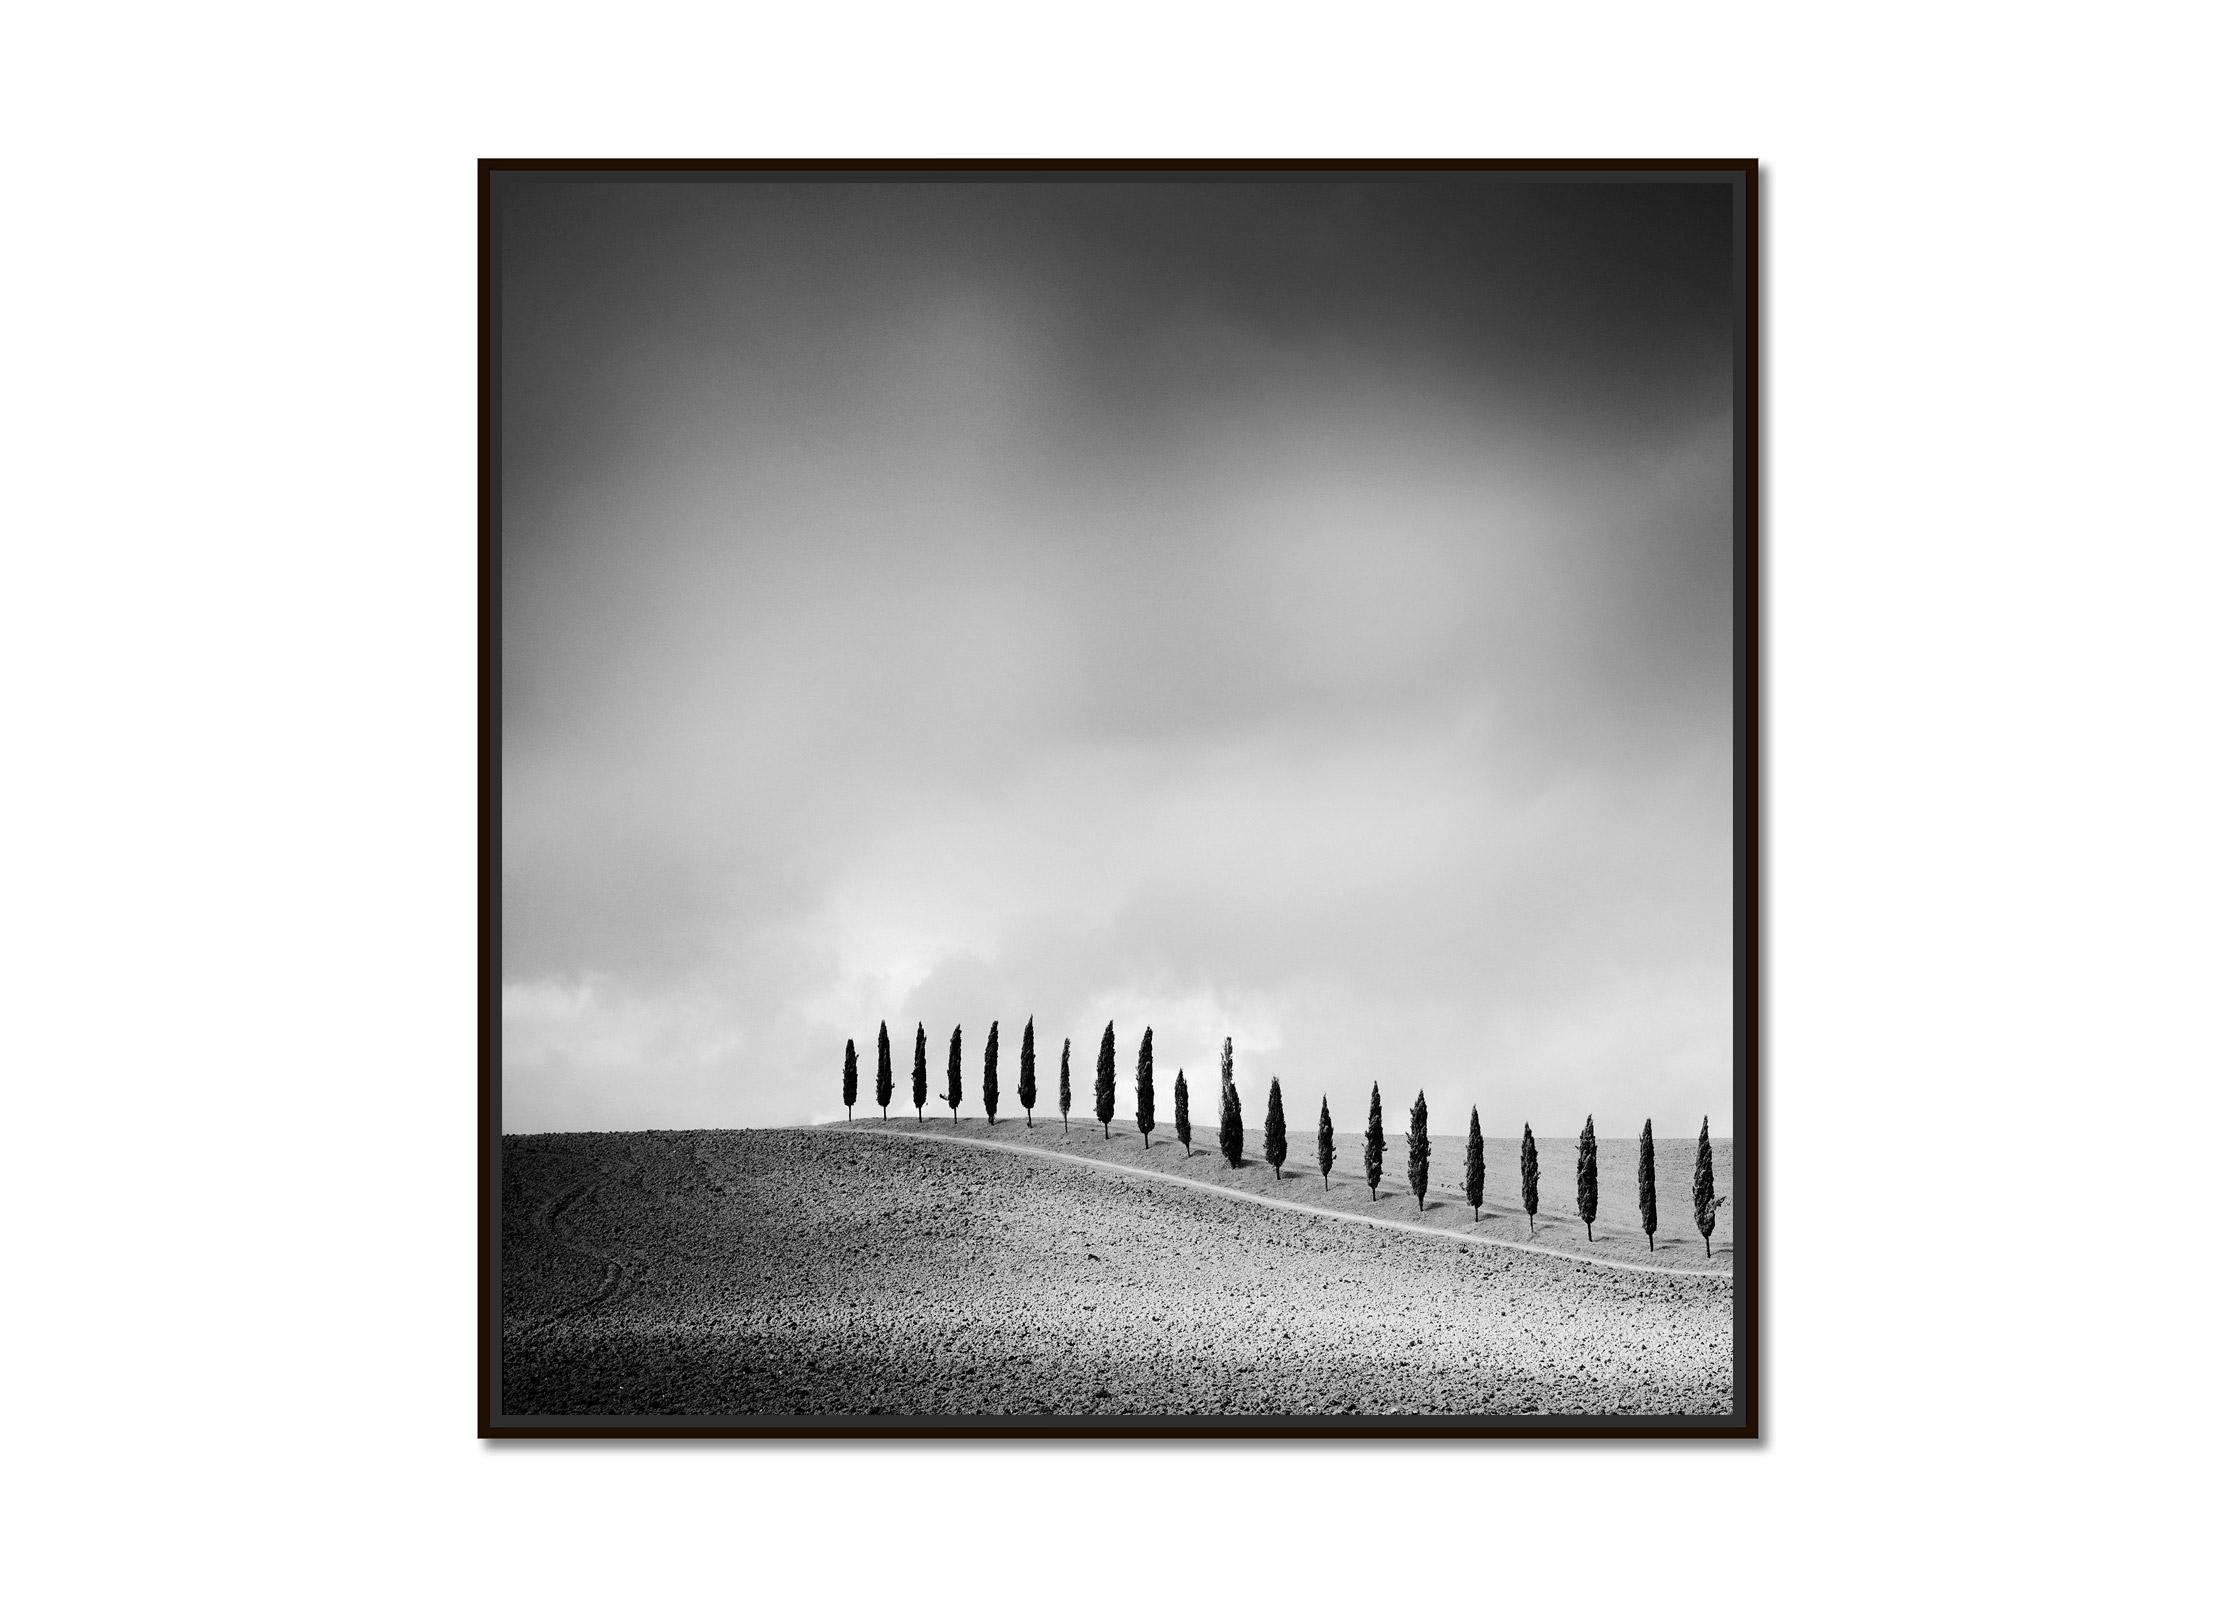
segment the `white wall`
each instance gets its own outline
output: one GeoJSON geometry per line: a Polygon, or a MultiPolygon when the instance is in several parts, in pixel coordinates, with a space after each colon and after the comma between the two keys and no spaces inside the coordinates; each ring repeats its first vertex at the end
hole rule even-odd
{"type": "Polygon", "coordinates": [[[2205,1584],[2210,1508],[2227,1509],[2232,1218],[2219,1208],[2234,1074],[2234,338],[2228,15],[2205,6],[1523,7],[1509,13],[1130,5],[1095,16],[995,9],[976,40],[948,7],[901,21],[718,8],[146,8],[135,16],[46,8],[10,28],[6,509],[1,1057],[9,1072],[11,1562],[34,1592],[293,1592],[959,1586],[993,1590],[1290,1582],[1318,1593],[1879,1592],[2205,1584]],[[474,166],[479,154],[1759,155],[1766,163],[1769,1438],[1761,1448],[490,1448],[472,1436],[474,166]]]}

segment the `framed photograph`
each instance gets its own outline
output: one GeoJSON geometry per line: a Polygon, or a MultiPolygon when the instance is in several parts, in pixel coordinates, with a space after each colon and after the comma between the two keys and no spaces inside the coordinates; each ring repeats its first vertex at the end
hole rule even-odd
{"type": "Polygon", "coordinates": [[[1756,1438],[1759,1424],[1756,162],[866,163],[489,161],[480,178],[482,689],[479,1392],[482,1436],[1361,1434],[1756,1438]]]}

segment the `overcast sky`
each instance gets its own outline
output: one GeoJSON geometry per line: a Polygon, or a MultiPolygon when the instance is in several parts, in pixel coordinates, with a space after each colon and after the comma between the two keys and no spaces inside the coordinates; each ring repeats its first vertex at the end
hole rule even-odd
{"type": "Polygon", "coordinates": [[[1272,1072],[1302,1125],[1325,1092],[1348,1138],[1380,1079],[1396,1134],[1419,1087],[1439,1130],[1574,1132],[1590,1111],[1605,1133],[1731,1131],[1733,228],[1726,186],[1383,181],[1363,183],[507,183],[500,188],[503,1123],[507,1131],[763,1125],[836,1117],[843,1041],[865,1053],[885,1019],[904,1080],[913,1026],[927,1026],[937,1088],[949,1030],[964,1026],[969,1107],[989,1022],[1001,1021],[1007,1109],[1021,1023],[1035,1015],[1044,1111],[1055,1114],[1057,1055],[1070,1034],[1082,1104],[1099,1033],[1116,1021],[1126,1077],[1143,1027],[1155,1028],[1162,1121],[1174,1072],[1187,1067],[1206,1120],[1221,1037],[1233,1035],[1251,1125],[1272,1072]]]}

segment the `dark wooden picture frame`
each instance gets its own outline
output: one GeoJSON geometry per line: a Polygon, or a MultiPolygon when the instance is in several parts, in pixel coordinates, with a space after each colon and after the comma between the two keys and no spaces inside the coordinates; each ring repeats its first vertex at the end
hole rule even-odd
{"type": "Polygon", "coordinates": [[[1756,1439],[1760,1434],[1764,1287],[1760,1030],[1759,645],[1759,190],[1755,160],[854,162],[490,160],[479,164],[479,755],[478,1185],[477,1430],[486,1439],[784,1437],[1407,1437],[1756,1439]],[[793,178],[1000,181],[1008,175],[1105,180],[1132,174],[1175,180],[1328,176],[1395,181],[1417,174],[1560,182],[1693,182],[1731,185],[1734,198],[1733,758],[1732,1023],[1734,1407],[1725,1415],[1431,1416],[800,1416],[508,1415],[501,1410],[502,1308],[501,850],[500,327],[504,307],[493,217],[502,186],[520,182],[793,178]]]}

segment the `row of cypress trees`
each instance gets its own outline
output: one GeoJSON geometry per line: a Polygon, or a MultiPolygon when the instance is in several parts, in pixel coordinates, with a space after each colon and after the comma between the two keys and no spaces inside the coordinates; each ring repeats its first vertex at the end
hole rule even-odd
{"type": "MultiPolygon", "coordinates": [[[[1095,1113],[1109,1139],[1116,1098],[1116,1045],[1114,1025],[1109,1021],[1102,1038],[1094,1083],[1095,1113]]],[[[1146,1027],[1139,1049],[1136,1074],[1137,1124],[1147,1146],[1154,1123],[1153,1030],[1146,1027]]],[[[1038,1095],[1033,1019],[1030,1015],[1023,1031],[1016,1094],[1031,1128],[1038,1095]]],[[[1000,1095],[999,1062],[1000,1024],[991,1022],[983,1054],[982,1097],[989,1123],[994,1124],[1000,1095]]],[[[874,1095],[885,1121],[895,1088],[888,1028],[883,1021],[878,1030],[874,1095]]],[[[946,1087],[940,1099],[951,1108],[953,1124],[964,1096],[962,1077],[963,1034],[961,1024],[954,1029],[949,1044],[946,1087]]],[[[928,1091],[925,1030],[922,1023],[917,1026],[911,1086],[912,1103],[922,1124],[928,1091]]],[[[850,1121],[858,1095],[858,1054],[852,1038],[845,1045],[842,1073],[842,1097],[850,1121]]],[[[1068,1126],[1073,1102],[1069,1038],[1062,1043],[1058,1090],[1059,1109],[1068,1126]]],[[[1178,1077],[1177,1119],[1188,1143],[1187,1088],[1178,1077]]]]}
{"type": "MultiPolygon", "coordinates": [[[[1233,1040],[1225,1038],[1222,1051],[1218,1149],[1232,1169],[1243,1165],[1244,1133],[1241,1103],[1233,1075],[1233,1040]]],[[[1591,1114],[1578,1139],[1574,1199],[1591,1241],[1600,1199],[1598,1143],[1591,1114]]],[[[1698,1135],[1691,1206],[1708,1255],[1717,1212],[1727,1199],[1715,1195],[1707,1116],[1698,1135]]],[[[1427,1100],[1420,1090],[1409,1114],[1408,1179],[1421,1212],[1429,1184],[1430,1148],[1427,1100]]],[[[1117,1098],[1116,1030],[1109,1020],[1101,1040],[1093,1084],[1094,1114],[1109,1139],[1117,1098]]],[[[1652,1124],[1645,1120],[1638,1147],[1637,1200],[1644,1232],[1653,1252],[1658,1228],[1652,1124]]],[[[1271,1078],[1263,1130],[1263,1155],[1280,1182],[1289,1153],[1280,1078],[1271,1078]]],[[[1139,1046],[1135,1077],[1137,1126],[1148,1149],[1155,1118],[1152,1028],[1146,1028],[1139,1046]]],[[[1373,1083],[1364,1140],[1364,1174],[1374,1200],[1382,1183],[1385,1140],[1380,1086],[1373,1083]]],[[[1477,1110],[1473,1106],[1465,1149],[1464,1192],[1476,1220],[1484,1204],[1484,1143],[1477,1110]]],[[[1535,1231],[1539,1200],[1539,1163],[1535,1137],[1527,1122],[1520,1150],[1521,1191],[1530,1231],[1535,1231]]],[[[1037,1096],[1033,1018],[1024,1027],[1016,1092],[1031,1128],[1037,1096]]],[[[999,1095],[999,1025],[991,1023],[984,1051],[982,1092],[988,1121],[994,1125],[999,1095]]],[[[884,1119],[895,1089],[886,1024],[879,1024],[875,1094],[884,1119]]],[[[1315,1155],[1326,1190],[1335,1155],[1334,1130],[1326,1096],[1322,1097],[1315,1155]]],[[[963,1096],[961,1075],[962,1025],[950,1037],[945,1101],[955,1118],[963,1096]]],[[[1173,1121],[1177,1138],[1189,1151],[1193,1137],[1186,1075],[1179,1071],[1174,1086],[1173,1121]]],[[[910,1092],[921,1123],[927,1094],[926,1033],[918,1025],[910,1092]]],[[[857,1094],[857,1051],[851,1038],[843,1051],[842,1090],[850,1121],[857,1094]]],[[[1069,1127],[1072,1102],[1069,1038],[1062,1044],[1058,1096],[1061,1118],[1069,1127]]]]}
{"type": "MultiPolygon", "coordinates": [[[[1716,1196],[1707,1116],[1699,1129],[1692,1188],[1692,1210],[1708,1256],[1718,1208],[1726,1204],[1726,1197],[1716,1196]]],[[[1579,1137],[1575,1174],[1575,1200],[1591,1241],[1600,1199],[1598,1143],[1591,1114],[1579,1137]]],[[[1658,1227],[1653,1122],[1646,1118],[1638,1144],[1637,1198],[1643,1229],[1653,1252],[1658,1227]]],[[[1477,1110],[1473,1106],[1465,1151],[1464,1191],[1476,1217],[1484,1196],[1484,1149],[1477,1110]]],[[[1421,1210],[1426,1185],[1422,1173],[1428,1162],[1427,1111],[1421,1092],[1410,1117],[1410,1180],[1421,1210]]],[[[1539,1198],[1539,1167],[1536,1140],[1527,1122],[1520,1150],[1520,1180],[1529,1229],[1535,1227],[1539,1198]]],[[[1381,1115],[1373,1085],[1371,1117],[1372,1134],[1381,1145],[1381,1115]]]]}

